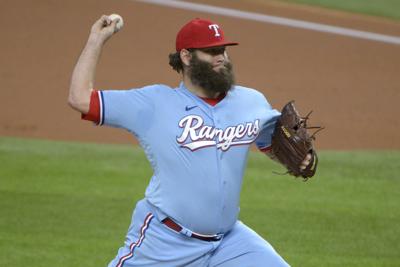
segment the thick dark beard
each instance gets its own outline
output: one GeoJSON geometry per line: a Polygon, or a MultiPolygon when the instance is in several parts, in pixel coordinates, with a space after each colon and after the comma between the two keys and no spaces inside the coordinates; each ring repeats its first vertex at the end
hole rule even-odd
{"type": "Polygon", "coordinates": [[[232,64],[229,62],[224,62],[224,68],[222,68],[217,71],[215,71],[210,63],[200,60],[194,52],[193,52],[188,71],[189,76],[193,84],[199,86],[209,92],[218,93],[225,93],[229,91],[232,87],[235,81],[234,76],[232,64]]]}

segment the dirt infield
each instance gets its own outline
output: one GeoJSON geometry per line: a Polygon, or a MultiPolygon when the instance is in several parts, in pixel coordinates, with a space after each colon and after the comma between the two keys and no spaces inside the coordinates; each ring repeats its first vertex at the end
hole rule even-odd
{"type": "MultiPolygon", "coordinates": [[[[291,99],[295,99],[300,110],[304,112],[314,109],[312,123],[326,125],[326,130],[318,136],[317,148],[328,149],[400,149],[400,118],[397,106],[400,99],[400,46],[330,34],[220,16],[181,10],[125,0],[108,1],[104,0],[67,1],[42,0],[38,1],[5,1],[0,9],[2,30],[0,46],[0,87],[0,136],[11,136],[99,142],[124,143],[134,142],[132,137],[124,131],[106,128],[96,128],[90,123],[81,121],[79,115],[67,106],[69,81],[74,64],[86,40],[91,25],[101,14],[120,13],[124,18],[126,27],[107,44],[97,71],[96,88],[107,89],[118,89],[133,88],[155,83],[163,83],[176,86],[180,77],[169,68],[167,61],[168,52],[173,51],[176,31],[187,21],[195,17],[205,17],[220,22],[229,38],[238,41],[240,45],[229,50],[236,70],[238,83],[264,92],[272,105],[278,108],[291,99]]],[[[400,36],[400,22],[311,8],[307,8],[267,1],[237,1],[219,0],[218,5],[243,10],[316,22],[392,35],[400,36]]],[[[212,4],[217,1],[191,1],[212,4]]]]}

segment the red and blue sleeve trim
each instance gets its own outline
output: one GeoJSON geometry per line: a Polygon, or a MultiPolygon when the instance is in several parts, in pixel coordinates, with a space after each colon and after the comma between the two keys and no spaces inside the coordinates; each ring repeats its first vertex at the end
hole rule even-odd
{"type": "Polygon", "coordinates": [[[102,91],[92,90],[90,98],[89,110],[87,114],[82,114],[81,117],[84,120],[88,120],[93,122],[97,124],[98,125],[102,125],[104,122],[104,114],[103,95],[102,91]]]}
{"type": "Polygon", "coordinates": [[[104,123],[104,100],[103,93],[102,91],[98,91],[98,94],[100,106],[100,113],[99,111],[100,116],[99,121],[99,125],[103,125],[104,123]]]}

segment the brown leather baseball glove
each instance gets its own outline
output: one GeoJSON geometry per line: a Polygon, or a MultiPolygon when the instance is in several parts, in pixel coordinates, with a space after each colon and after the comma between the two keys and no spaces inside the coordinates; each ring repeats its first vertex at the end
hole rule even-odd
{"type": "Polygon", "coordinates": [[[307,127],[307,121],[311,112],[305,117],[300,116],[294,105],[294,101],[291,101],[282,108],[281,115],[276,124],[272,139],[272,157],[287,168],[287,173],[297,177],[301,176],[306,181],[315,174],[318,163],[318,158],[315,150],[313,146],[313,140],[315,140],[315,134],[324,128],[320,127],[307,127]],[[310,162],[306,167],[301,168],[302,163],[308,154],[312,155],[310,162]],[[306,129],[319,129],[311,135],[310,135],[306,129]]]}

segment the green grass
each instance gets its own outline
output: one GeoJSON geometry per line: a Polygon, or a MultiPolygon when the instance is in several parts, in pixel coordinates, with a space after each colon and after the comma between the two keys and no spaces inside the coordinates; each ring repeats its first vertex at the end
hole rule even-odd
{"type": "Polygon", "coordinates": [[[284,0],[282,1],[318,6],[351,12],[364,14],[376,16],[385,17],[395,19],[400,19],[400,0],[284,0]]]}
{"type": "MultiPolygon", "coordinates": [[[[142,198],[152,171],[141,149],[131,146],[83,144],[6,138],[0,138],[0,266],[58,266],[106,266],[123,242],[135,202],[142,198]]],[[[269,161],[260,153],[251,153],[241,200],[241,219],[269,241],[292,266],[372,266],[400,266],[400,208],[400,152],[396,151],[376,152],[321,152],[318,176],[305,183],[288,176],[273,175],[272,171],[282,171],[281,167],[269,161]]]]}

